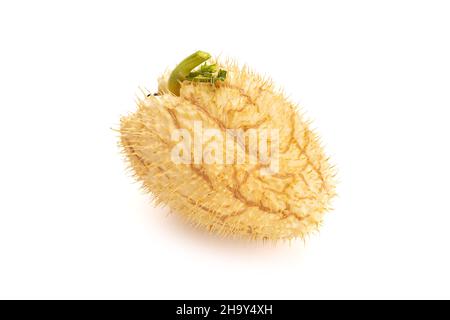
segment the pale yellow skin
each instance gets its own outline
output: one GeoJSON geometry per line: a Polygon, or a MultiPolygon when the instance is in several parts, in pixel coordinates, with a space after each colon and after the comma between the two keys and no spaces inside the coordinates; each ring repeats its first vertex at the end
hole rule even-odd
{"type": "MultiPolygon", "coordinates": [[[[183,82],[179,97],[165,91],[165,79],[160,80],[161,95],[147,97],[138,102],[138,110],[133,114],[122,119],[120,131],[122,147],[137,178],[154,197],[157,203],[165,204],[190,222],[207,230],[224,235],[266,240],[302,238],[318,228],[326,211],[330,209],[329,204],[335,194],[334,171],[328,161],[316,136],[297,112],[297,107],[271,86],[270,82],[244,68],[237,67],[234,63],[226,62],[220,66],[229,72],[225,82],[218,81],[215,85],[183,82]],[[204,128],[218,128],[225,139],[225,128],[239,129],[262,128],[279,129],[280,141],[279,173],[263,176],[260,169],[265,165],[248,163],[240,164],[175,164],[171,158],[171,150],[178,142],[171,139],[171,133],[178,128],[185,128],[192,132],[193,121],[202,121],[204,128]]],[[[237,143],[236,148],[244,148],[237,143]]],[[[248,148],[242,150],[248,154],[248,148]]]]}

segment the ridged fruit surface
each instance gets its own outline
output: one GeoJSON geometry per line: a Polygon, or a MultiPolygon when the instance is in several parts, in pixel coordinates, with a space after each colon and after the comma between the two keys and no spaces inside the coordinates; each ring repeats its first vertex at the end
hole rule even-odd
{"type": "MultiPolygon", "coordinates": [[[[245,68],[241,68],[229,61],[218,65],[229,72],[226,80],[213,84],[184,81],[181,85],[180,95],[176,96],[164,90],[166,78],[160,79],[160,95],[146,97],[138,102],[138,110],[133,114],[122,118],[120,131],[122,148],[136,177],[147,191],[152,194],[157,204],[166,205],[194,225],[222,235],[268,240],[302,238],[319,227],[326,211],[330,209],[330,201],[335,194],[334,173],[315,134],[311,130],[298,112],[297,106],[288,101],[270,82],[245,68]],[[171,151],[178,142],[172,140],[172,132],[176,129],[187,129],[194,136],[194,121],[202,123],[203,128],[216,128],[226,141],[226,129],[279,129],[279,171],[271,174],[263,174],[262,170],[267,164],[245,162],[241,164],[175,164],[171,158],[171,151]]],[[[236,141],[234,146],[249,157],[249,147],[236,141]]],[[[206,148],[210,141],[203,141],[202,147],[206,148]]]]}

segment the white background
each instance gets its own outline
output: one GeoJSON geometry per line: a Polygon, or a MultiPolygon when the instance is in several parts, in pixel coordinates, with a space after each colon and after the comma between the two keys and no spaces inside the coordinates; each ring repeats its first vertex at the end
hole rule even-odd
{"type": "Polygon", "coordinates": [[[0,14],[0,298],[290,298],[450,298],[450,211],[449,207],[450,159],[450,6],[448,1],[149,1],[1,1],[0,14]],[[306,112],[320,133],[327,151],[339,169],[338,197],[319,234],[302,241],[272,246],[219,239],[189,228],[164,209],[155,209],[127,172],[117,144],[118,136],[111,128],[118,128],[120,116],[135,111],[134,99],[141,86],[154,91],[158,74],[198,49],[234,58],[273,78],[306,112]]]}

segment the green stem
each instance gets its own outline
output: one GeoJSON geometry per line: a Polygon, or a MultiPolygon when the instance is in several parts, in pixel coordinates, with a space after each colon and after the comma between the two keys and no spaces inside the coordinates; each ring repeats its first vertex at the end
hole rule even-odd
{"type": "Polygon", "coordinates": [[[182,81],[184,81],[191,71],[198,66],[210,58],[211,56],[210,54],[202,51],[197,51],[191,55],[186,58],[175,67],[170,76],[168,82],[168,89],[175,95],[179,96],[180,92],[180,85],[182,81]]]}

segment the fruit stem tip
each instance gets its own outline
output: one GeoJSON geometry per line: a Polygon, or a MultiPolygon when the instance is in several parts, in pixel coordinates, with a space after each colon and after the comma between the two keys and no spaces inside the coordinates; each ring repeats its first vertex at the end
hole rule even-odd
{"type": "Polygon", "coordinates": [[[197,51],[186,58],[178,64],[172,72],[169,78],[168,83],[168,89],[174,94],[178,96],[180,93],[181,82],[184,81],[191,71],[198,66],[212,57],[209,53],[202,51],[197,51]]]}

